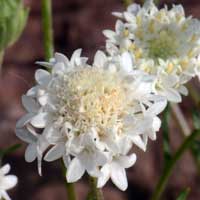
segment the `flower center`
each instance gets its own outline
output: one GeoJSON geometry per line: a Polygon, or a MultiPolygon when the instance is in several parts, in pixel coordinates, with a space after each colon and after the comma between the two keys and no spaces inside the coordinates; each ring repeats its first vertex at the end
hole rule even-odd
{"type": "Polygon", "coordinates": [[[73,72],[67,76],[64,76],[63,79],[64,87],[60,88],[58,92],[60,101],[59,103],[61,107],[60,114],[64,117],[65,121],[72,123],[76,128],[82,132],[86,131],[88,128],[95,127],[100,129],[112,127],[118,123],[118,118],[122,113],[125,103],[125,91],[122,82],[116,74],[111,73],[98,69],[91,68],[87,68],[81,69],[78,71],[73,72]]]}
{"type": "Polygon", "coordinates": [[[148,53],[150,58],[156,59],[160,58],[165,60],[176,55],[176,53],[177,43],[173,34],[173,33],[170,32],[166,30],[162,30],[164,31],[159,32],[156,38],[154,38],[148,41],[148,53]]]}

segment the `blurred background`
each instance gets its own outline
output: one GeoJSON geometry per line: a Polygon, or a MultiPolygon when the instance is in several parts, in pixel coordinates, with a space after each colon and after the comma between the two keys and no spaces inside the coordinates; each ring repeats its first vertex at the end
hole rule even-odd
{"type": "MultiPolygon", "coordinates": [[[[24,113],[21,103],[21,95],[25,93],[34,83],[34,71],[39,67],[33,63],[39,60],[44,60],[44,52],[42,40],[41,21],[41,9],[40,1],[33,0],[24,1],[30,8],[30,15],[25,30],[19,40],[5,52],[5,58],[3,63],[0,81],[0,148],[4,148],[17,143],[23,143],[16,138],[14,131],[16,122],[24,113]]],[[[105,39],[102,33],[102,29],[114,29],[114,24],[116,20],[111,14],[112,11],[123,11],[125,8],[121,0],[53,0],[53,17],[55,50],[70,56],[73,51],[78,48],[83,48],[83,55],[88,56],[92,59],[97,49],[104,49],[105,39]]],[[[67,196],[61,170],[60,162],[43,163],[43,177],[38,176],[36,162],[30,164],[25,162],[24,157],[25,143],[20,149],[4,158],[3,163],[10,163],[12,167],[11,173],[17,175],[19,179],[19,184],[10,193],[13,200],[66,200],[67,196]]],[[[105,197],[106,200],[148,200],[154,188],[161,173],[163,164],[162,155],[162,135],[160,131],[158,138],[155,142],[149,142],[148,150],[145,153],[135,148],[138,158],[135,165],[127,171],[128,175],[129,185],[127,192],[121,192],[117,189],[109,182],[104,189],[105,197]]],[[[183,188],[190,187],[191,189],[189,200],[200,200],[200,178],[197,174],[196,168],[190,153],[186,153],[178,163],[170,180],[167,190],[164,195],[167,200],[174,200],[183,188]]],[[[192,15],[197,18],[200,17],[200,0],[179,0],[175,1],[169,0],[167,1],[161,1],[160,6],[164,4],[181,3],[185,8],[187,15],[192,15]]],[[[170,139],[173,152],[180,144],[182,137],[177,127],[171,118],[171,130],[170,139]]],[[[89,188],[87,184],[87,176],[76,184],[76,190],[78,194],[79,200],[83,200],[85,197],[89,188]]],[[[190,97],[186,97],[181,105],[190,123],[191,120],[191,110],[193,107],[190,97]]],[[[198,80],[194,80],[194,84],[198,84],[198,80]]]]}

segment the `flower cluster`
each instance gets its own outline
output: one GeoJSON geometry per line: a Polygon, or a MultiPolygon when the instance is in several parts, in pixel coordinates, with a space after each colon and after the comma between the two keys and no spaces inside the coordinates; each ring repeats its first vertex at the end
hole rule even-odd
{"type": "Polygon", "coordinates": [[[181,102],[181,94],[187,95],[187,90],[184,84],[199,73],[199,51],[200,25],[199,21],[190,17],[186,18],[182,6],[174,6],[170,10],[166,7],[160,10],[149,0],[141,7],[136,4],[131,5],[125,13],[113,13],[121,19],[116,22],[116,31],[105,30],[103,34],[107,35],[106,52],[97,51],[92,64],[87,64],[87,57],[81,57],[81,49],[75,50],[70,60],[59,52],[48,62],[37,62],[48,70],[36,70],[35,77],[37,84],[22,97],[22,102],[27,112],[18,122],[16,126],[16,133],[18,137],[29,144],[25,153],[25,158],[28,163],[38,159],[38,173],[42,174],[42,160],[49,162],[62,158],[67,170],[66,178],[68,182],[75,182],[81,178],[86,171],[91,176],[97,178],[97,187],[103,187],[110,177],[116,186],[122,190],[127,188],[127,179],[125,169],[131,167],[136,162],[136,155],[131,151],[134,145],[145,151],[149,139],[156,140],[156,132],[160,129],[161,122],[158,116],[165,108],[168,100],[174,102],[181,102]]]}
{"type": "Polygon", "coordinates": [[[13,175],[6,175],[9,173],[10,169],[10,165],[8,164],[4,165],[4,166],[0,168],[0,199],[10,200],[10,198],[7,193],[6,191],[14,187],[17,183],[17,177],[13,175]]]}
{"type": "Polygon", "coordinates": [[[48,63],[42,62],[38,63],[51,68],[50,72],[40,69],[36,71],[35,77],[37,85],[29,90],[22,98],[22,102],[28,113],[18,121],[16,130],[17,136],[24,141],[29,143],[25,155],[26,161],[31,162],[37,158],[38,160],[40,175],[41,173],[41,161],[45,152],[44,160],[51,161],[62,158],[67,169],[67,182],[74,182],[81,178],[85,171],[90,175],[98,178],[98,186],[102,187],[111,176],[112,181],[122,190],[127,189],[127,182],[125,170],[134,164],[136,160],[136,154],[129,154],[131,148],[133,143],[145,151],[148,138],[156,140],[156,132],[160,127],[160,121],[157,115],[166,107],[166,100],[160,96],[152,94],[151,90],[152,86],[152,81],[150,77],[139,71],[132,70],[133,64],[129,55],[125,53],[115,58],[106,56],[103,52],[99,51],[96,54],[92,65],[86,64],[87,58],[80,56],[82,50],[76,50],[73,54],[70,60],[61,54],[55,54],[55,58],[48,63]]]}
{"type": "Polygon", "coordinates": [[[153,90],[156,93],[167,97],[168,100],[174,102],[181,102],[181,94],[187,95],[187,90],[184,84],[188,82],[193,77],[199,74],[200,32],[200,23],[198,20],[191,17],[186,17],[182,5],[174,5],[170,10],[166,6],[160,10],[154,5],[153,0],[148,0],[142,8],[137,4],[130,5],[126,11],[122,13],[114,12],[113,14],[120,18],[116,23],[115,31],[105,30],[104,34],[107,38],[107,51],[112,55],[122,54],[120,53],[127,51],[131,54],[136,64],[133,66],[138,69],[142,70],[156,77],[155,80],[153,90]]]}

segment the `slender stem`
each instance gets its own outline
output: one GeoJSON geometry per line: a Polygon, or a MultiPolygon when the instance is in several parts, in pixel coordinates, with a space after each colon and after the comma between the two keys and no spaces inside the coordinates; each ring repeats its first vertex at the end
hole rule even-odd
{"type": "Polygon", "coordinates": [[[101,189],[97,188],[97,179],[93,177],[89,177],[90,188],[91,190],[87,198],[87,200],[104,200],[103,193],[101,189]]]}
{"type": "Polygon", "coordinates": [[[66,186],[68,197],[69,200],[76,200],[75,190],[74,185],[73,183],[67,183],[66,181],[66,186]]]}
{"type": "MultiPolygon", "coordinates": [[[[65,182],[66,187],[68,198],[68,200],[76,200],[76,196],[74,184],[72,183],[68,183],[66,180],[65,182]]],[[[67,171],[64,163],[62,160],[62,172],[64,177],[66,177],[66,175],[67,171]]]]}
{"type": "Polygon", "coordinates": [[[169,133],[169,122],[171,111],[170,113],[170,108],[169,104],[168,104],[163,113],[162,121],[162,125],[161,129],[162,127],[163,139],[163,145],[164,161],[164,167],[166,164],[171,158],[170,142],[169,133]]]}
{"type": "Polygon", "coordinates": [[[179,104],[172,104],[171,102],[171,107],[173,115],[183,134],[185,136],[187,136],[191,134],[191,130],[187,122],[187,121],[184,116],[179,106],[177,105],[179,104]]]}
{"type": "MultiPolygon", "coordinates": [[[[182,132],[182,135],[185,137],[190,135],[192,131],[191,130],[182,112],[180,108],[177,104],[171,104],[171,109],[174,117],[182,132]]],[[[193,157],[194,162],[195,162],[198,173],[200,176],[200,163],[192,148],[191,147],[191,151],[190,151],[193,157]]]]}
{"type": "Polygon", "coordinates": [[[4,55],[4,51],[2,50],[0,53],[0,75],[1,73],[2,67],[4,55]]]}
{"type": "Polygon", "coordinates": [[[53,36],[52,19],[52,4],[51,0],[42,0],[42,21],[43,33],[44,47],[45,53],[45,57],[47,61],[51,58],[52,58],[54,50],[53,43],[53,36]]]}
{"type": "Polygon", "coordinates": [[[191,135],[186,138],[180,147],[170,161],[169,161],[167,166],[166,166],[162,175],[160,178],[160,179],[152,196],[151,200],[159,200],[163,192],[166,187],[168,180],[174,168],[174,167],[179,159],[180,159],[183,154],[190,146],[194,140],[200,133],[200,131],[198,130],[196,131],[194,131],[191,135]]]}

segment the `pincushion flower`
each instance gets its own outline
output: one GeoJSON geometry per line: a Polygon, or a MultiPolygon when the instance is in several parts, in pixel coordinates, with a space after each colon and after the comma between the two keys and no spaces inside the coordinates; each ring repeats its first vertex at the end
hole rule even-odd
{"type": "Polygon", "coordinates": [[[7,190],[12,189],[17,183],[17,177],[14,175],[6,175],[9,173],[10,169],[10,165],[8,164],[4,165],[4,166],[0,168],[0,199],[11,200],[7,193],[7,190]]]}
{"type": "Polygon", "coordinates": [[[135,67],[157,77],[154,84],[153,91],[158,94],[166,96],[169,101],[176,102],[181,102],[181,94],[187,95],[187,90],[184,85],[186,83],[193,77],[199,74],[199,64],[198,57],[200,50],[200,21],[191,17],[186,17],[183,7],[180,5],[175,5],[169,10],[166,5],[163,9],[159,9],[154,5],[153,0],[149,0],[141,7],[137,4],[133,4],[128,7],[127,11],[123,12],[124,13],[115,12],[114,15],[120,18],[116,23],[115,31],[105,30],[104,34],[107,38],[107,49],[110,54],[120,54],[123,52],[128,51],[132,55],[135,62],[135,67]]]}
{"type": "Polygon", "coordinates": [[[19,120],[16,126],[16,133],[18,137],[29,144],[25,157],[27,161],[31,162],[37,158],[39,170],[41,174],[41,160],[51,161],[62,158],[67,169],[67,173],[66,177],[68,182],[74,182],[80,179],[86,171],[91,176],[99,178],[98,186],[102,187],[110,177],[116,186],[123,190],[127,189],[127,181],[125,169],[130,167],[135,163],[136,157],[135,153],[129,154],[133,143],[145,151],[148,138],[152,139],[156,139],[156,133],[160,127],[160,121],[157,115],[166,107],[166,99],[151,93],[152,81],[150,76],[138,71],[134,71],[132,67],[133,63],[129,54],[125,53],[121,55],[112,57],[107,56],[101,51],[96,52],[93,65],[86,64],[87,58],[81,56],[81,49],[74,52],[70,60],[62,54],[56,53],[54,58],[47,62],[40,62],[38,63],[49,68],[49,71],[40,69],[36,71],[35,76],[37,84],[26,93],[22,98],[22,102],[28,113],[19,120]],[[119,175],[118,179],[113,177],[119,175]]]}

